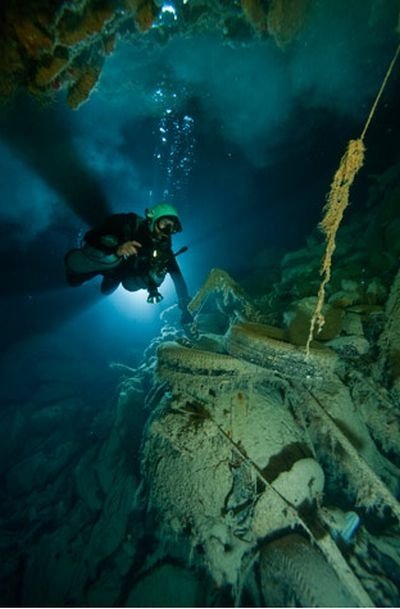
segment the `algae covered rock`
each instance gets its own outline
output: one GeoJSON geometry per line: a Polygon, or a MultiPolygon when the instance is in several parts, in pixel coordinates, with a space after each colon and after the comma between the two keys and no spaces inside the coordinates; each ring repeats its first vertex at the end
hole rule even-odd
{"type": "MultiPolygon", "coordinates": [[[[315,297],[309,297],[293,303],[291,309],[285,315],[286,330],[288,339],[292,344],[303,346],[306,344],[310,327],[311,318],[317,301],[315,297]]],[[[344,313],[342,309],[333,305],[327,304],[323,309],[325,321],[321,331],[317,334],[315,338],[320,341],[327,341],[339,335],[342,330],[344,317],[344,313]]]]}

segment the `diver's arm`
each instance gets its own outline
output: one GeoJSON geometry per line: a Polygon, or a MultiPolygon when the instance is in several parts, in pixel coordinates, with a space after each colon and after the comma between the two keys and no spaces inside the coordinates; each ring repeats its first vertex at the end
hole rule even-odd
{"type": "Polygon", "coordinates": [[[168,267],[168,271],[174,284],[178,299],[178,305],[182,312],[181,322],[183,325],[193,323],[193,317],[188,309],[188,305],[191,299],[189,295],[187,286],[181,271],[177,262],[175,258],[172,253],[172,257],[168,267]]]}
{"type": "Polygon", "coordinates": [[[93,247],[102,251],[106,254],[111,254],[116,253],[116,250],[120,244],[120,236],[122,228],[122,223],[123,219],[121,214],[113,215],[108,218],[101,224],[88,231],[85,235],[84,238],[85,243],[93,247]]]}
{"type": "Polygon", "coordinates": [[[137,247],[141,245],[132,241],[135,233],[136,225],[136,214],[114,214],[106,219],[103,223],[87,232],[84,237],[85,243],[108,254],[116,254],[122,257],[133,255],[137,253],[137,247]]]}
{"type": "Polygon", "coordinates": [[[143,245],[137,241],[131,240],[133,241],[128,241],[118,246],[115,253],[120,257],[126,259],[131,256],[137,255],[139,250],[143,245]]]}
{"type": "Polygon", "coordinates": [[[183,276],[174,256],[173,257],[173,253],[168,266],[168,271],[173,281],[175,288],[177,294],[179,307],[182,309],[186,308],[190,300],[187,286],[183,276]]]}

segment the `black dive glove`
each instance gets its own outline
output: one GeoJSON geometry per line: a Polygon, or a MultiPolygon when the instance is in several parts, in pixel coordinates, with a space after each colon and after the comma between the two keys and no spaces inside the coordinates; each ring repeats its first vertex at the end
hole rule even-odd
{"type": "Polygon", "coordinates": [[[151,290],[149,290],[149,294],[147,298],[147,302],[151,304],[160,303],[163,299],[163,297],[161,293],[155,288],[151,290]]]}

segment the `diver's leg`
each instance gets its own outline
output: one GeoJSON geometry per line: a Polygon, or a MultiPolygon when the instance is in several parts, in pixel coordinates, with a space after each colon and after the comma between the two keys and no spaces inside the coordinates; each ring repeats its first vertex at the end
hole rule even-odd
{"type": "Polygon", "coordinates": [[[77,265],[76,261],[78,258],[78,262],[82,257],[81,250],[76,249],[68,251],[64,258],[66,282],[72,287],[77,287],[99,274],[98,270],[94,269],[87,269],[83,266],[77,265]]]}
{"type": "Polygon", "coordinates": [[[119,287],[120,283],[120,278],[114,273],[111,271],[109,272],[104,272],[103,277],[100,288],[101,293],[105,295],[110,295],[119,287]]]}
{"type": "Polygon", "coordinates": [[[141,289],[145,289],[148,287],[146,282],[144,278],[140,276],[134,275],[128,275],[122,278],[122,283],[123,287],[128,291],[133,292],[137,291],[141,289]]]}
{"type": "Polygon", "coordinates": [[[100,289],[101,293],[105,295],[109,295],[113,293],[119,286],[120,282],[119,280],[111,277],[104,276],[102,281],[101,284],[100,289]]]}
{"type": "Polygon", "coordinates": [[[104,279],[101,285],[101,292],[104,294],[110,294],[119,286],[119,280],[115,279],[114,273],[122,261],[119,259],[112,261],[109,256],[100,251],[85,245],[83,248],[70,250],[65,256],[65,266],[67,282],[71,287],[80,286],[88,280],[99,275],[103,275],[104,279]]]}
{"type": "Polygon", "coordinates": [[[76,287],[80,286],[86,282],[99,274],[98,272],[84,273],[75,273],[68,269],[66,269],[66,280],[69,286],[76,287]]]}

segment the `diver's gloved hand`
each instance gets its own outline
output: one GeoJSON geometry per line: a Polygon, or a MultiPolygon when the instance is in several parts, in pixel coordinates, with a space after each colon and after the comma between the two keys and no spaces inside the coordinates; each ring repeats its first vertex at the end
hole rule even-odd
{"type": "Polygon", "coordinates": [[[153,304],[161,302],[163,299],[163,297],[161,293],[156,289],[150,291],[148,296],[147,298],[147,302],[151,304],[153,304]]]}

